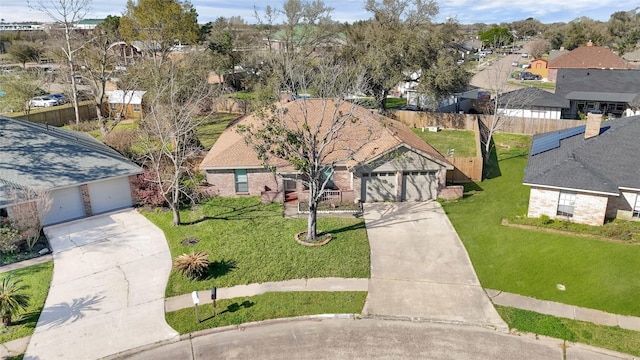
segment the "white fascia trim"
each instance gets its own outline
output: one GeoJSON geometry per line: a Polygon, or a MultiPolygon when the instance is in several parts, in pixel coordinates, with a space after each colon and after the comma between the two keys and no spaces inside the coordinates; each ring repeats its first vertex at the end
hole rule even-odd
{"type": "Polygon", "coordinates": [[[228,167],[200,167],[200,169],[205,171],[208,170],[227,170],[246,169],[267,169],[263,166],[230,166],[228,167]]]}
{"type": "Polygon", "coordinates": [[[527,186],[545,188],[557,190],[563,190],[579,192],[584,193],[588,193],[602,195],[615,196],[619,196],[619,194],[615,193],[602,192],[582,189],[579,189],[563,187],[544,185],[528,183],[523,183],[523,185],[527,186]]]}
{"type": "Polygon", "coordinates": [[[638,188],[621,187],[618,188],[621,190],[626,190],[631,191],[640,192],[640,189],[638,188]]]}

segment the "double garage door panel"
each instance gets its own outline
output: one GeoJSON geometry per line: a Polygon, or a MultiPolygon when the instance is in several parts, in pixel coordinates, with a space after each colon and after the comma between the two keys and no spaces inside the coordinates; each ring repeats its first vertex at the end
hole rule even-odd
{"type": "Polygon", "coordinates": [[[80,189],[79,187],[72,187],[70,188],[60,189],[52,191],[51,194],[52,201],[50,209],[43,223],[45,225],[49,225],[71,220],[81,218],[85,216],[84,206],[80,189]]]}
{"type": "Polygon", "coordinates": [[[364,192],[363,197],[364,201],[368,202],[391,201],[395,200],[396,184],[396,175],[393,173],[375,173],[370,175],[372,176],[363,177],[364,184],[363,188],[364,192]]]}
{"type": "Polygon", "coordinates": [[[88,189],[91,202],[91,207],[93,214],[97,214],[125,208],[132,206],[132,201],[129,182],[127,177],[123,177],[121,178],[112,179],[88,184],[88,189]]]}
{"type": "Polygon", "coordinates": [[[423,201],[435,199],[437,195],[437,181],[435,172],[426,172],[422,171],[420,172],[416,171],[414,172],[410,172],[403,174],[403,195],[402,199],[406,201],[423,201]]]}

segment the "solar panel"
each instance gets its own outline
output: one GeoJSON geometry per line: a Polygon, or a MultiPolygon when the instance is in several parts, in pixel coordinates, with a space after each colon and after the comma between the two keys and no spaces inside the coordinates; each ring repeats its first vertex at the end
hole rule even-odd
{"type": "Polygon", "coordinates": [[[580,127],[573,128],[566,130],[554,132],[536,138],[533,142],[531,151],[531,155],[536,155],[543,152],[556,148],[560,146],[560,141],[567,138],[583,133],[584,133],[586,126],[578,126],[580,127]]]}

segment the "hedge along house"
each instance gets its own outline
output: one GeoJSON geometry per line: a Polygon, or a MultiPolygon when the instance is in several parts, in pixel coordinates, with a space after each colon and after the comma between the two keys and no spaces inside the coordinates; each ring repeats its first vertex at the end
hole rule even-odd
{"type": "MultiPolygon", "coordinates": [[[[327,184],[324,200],[341,201],[384,201],[429,200],[445,195],[446,170],[453,170],[453,166],[440,154],[401,123],[376,114],[365,108],[346,102],[340,102],[330,99],[299,99],[285,103],[278,103],[284,110],[287,126],[300,126],[304,117],[311,123],[320,123],[328,119],[334,111],[352,115],[358,121],[348,121],[344,129],[336,134],[331,145],[332,149],[355,149],[350,159],[335,162],[333,174],[327,184]]],[[[254,150],[237,131],[239,127],[260,124],[260,120],[254,115],[248,115],[229,125],[200,164],[213,193],[222,196],[262,196],[263,201],[307,200],[309,194],[300,180],[302,175],[288,163],[283,161],[269,163],[275,168],[275,173],[266,168],[254,150]]],[[[339,159],[341,150],[336,150],[327,156],[328,161],[339,159]]]]}
{"type": "Polygon", "coordinates": [[[141,169],[112,149],[86,134],[11,118],[0,117],[0,213],[11,218],[13,207],[25,205],[7,190],[13,187],[48,190],[50,194],[51,204],[50,210],[43,219],[43,225],[50,225],[97,214],[130,207],[135,203],[130,182],[135,180],[141,169]]]}
{"type": "Polygon", "coordinates": [[[586,126],[538,135],[534,136],[525,172],[524,185],[531,186],[528,213],[528,217],[539,217],[545,215],[554,218],[592,225],[602,225],[606,218],[621,218],[629,220],[640,220],[640,158],[638,154],[640,147],[640,116],[611,120],[601,123],[602,115],[589,114],[586,126]]]}
{"type": "Polygon", "coordinates": [[[108,113],[110,117],[118,119],[122,118],[125,119],[133,119],[137,120],[143,118],[143,97],[146,93],[146,91],[132,90],[114,90],[109,94],[108,101],[108,113]]]}

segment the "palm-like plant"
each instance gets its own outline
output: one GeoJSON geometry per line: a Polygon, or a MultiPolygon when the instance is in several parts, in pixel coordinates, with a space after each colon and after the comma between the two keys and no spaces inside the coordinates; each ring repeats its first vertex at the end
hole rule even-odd
{"type": "Polygon", "coordinates": [[[28,288],[25,286],[20,284],[21,280],[15,279],[10,275],[2,279],[0,286],[0,317],[4,326],[9,326],[13,317],[20,311],[25,309],[29,304],[29,296],[20,292],[28,288]]]}
{"type": "Polygon", "coordinates": [[[187,277],[192,280],[199,278],[207,272],[209,265],[208,255],[206,251],[200,251],[198,252],[192,252],[189,254],[183,254],[177,257],[174,261],[174,268],[183,275],[187,277]]]}

